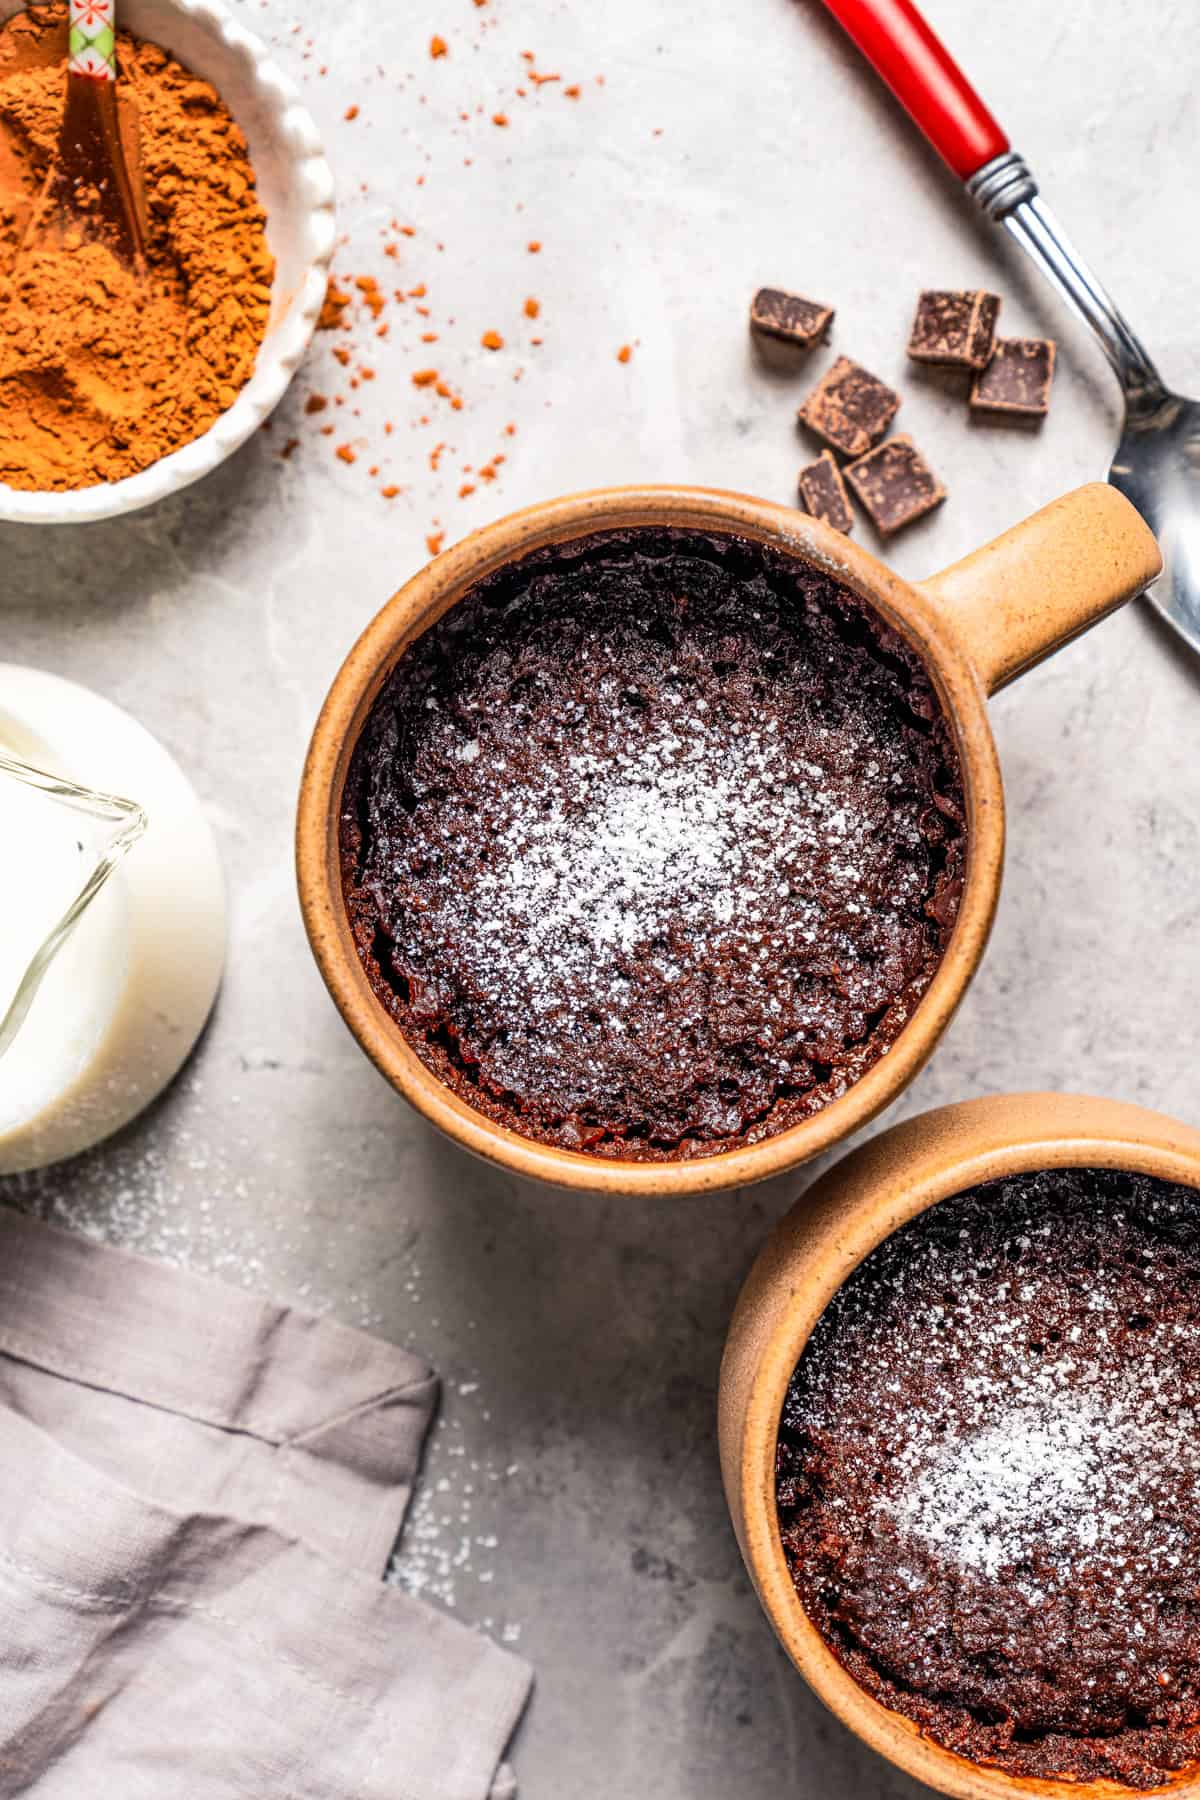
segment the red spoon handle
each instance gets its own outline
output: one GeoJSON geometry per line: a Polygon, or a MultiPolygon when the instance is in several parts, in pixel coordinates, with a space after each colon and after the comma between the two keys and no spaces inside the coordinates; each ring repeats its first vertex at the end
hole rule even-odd
{"type": "Polygon", "coordinates": [[[911,0],[823,0],[826,6],[880,75],[951,170],[965,181],[985,164],[1010,150],[1009,140],[911,0]]]}

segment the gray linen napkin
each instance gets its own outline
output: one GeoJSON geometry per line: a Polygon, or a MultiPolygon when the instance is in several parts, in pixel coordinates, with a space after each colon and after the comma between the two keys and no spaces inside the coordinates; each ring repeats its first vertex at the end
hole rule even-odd
{"type": "Polygon", "coordinates": [[[504,1800],[516,1791],[501,1757],[529,1693],[528,1667],[471,1630],[378,1579],[402,1522],[437,1394],[436,1378],[420,1360],[378,1339],[62,1233],[0,1208],[0,1800],[169,1800],[504,1800]]]}

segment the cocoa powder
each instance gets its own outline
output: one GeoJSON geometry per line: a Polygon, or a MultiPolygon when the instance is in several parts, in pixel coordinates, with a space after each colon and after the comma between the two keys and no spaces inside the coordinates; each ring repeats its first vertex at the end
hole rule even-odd
{"type": "Polygon", "coordinates": [[[70,490],[130,476],[204,433],[233,402],[250,376],[268,323],[274,267],[245,138],[216,92],[156,45],[119,33],[118,57],[125,121],[139,139],[148,213],[147,270],[140,279],[102,242],[84,240],[70,248],[22,246],[33,206],[56,151],[66,85],[66,8],[57,4],[32,4],[0,30],[0,481],[25,490],[70,490]]]}

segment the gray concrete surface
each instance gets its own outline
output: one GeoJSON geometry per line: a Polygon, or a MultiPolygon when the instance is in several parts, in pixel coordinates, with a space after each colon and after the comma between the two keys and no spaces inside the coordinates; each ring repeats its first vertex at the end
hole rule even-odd
{"type": "MultiPolygon", "coordinates": [[[[948,505],[894,548],[904,573],[927,573],[1107,464],[1118,415],[1101,358],[967,206],[809,0],[615,0],[586,9],[551,0],[445,0],[419,7],[311,0],[297,32],[282,0],[237,11],[272,39],[326,130],[343,197],[341,269],[428,287],[429,319],[394,305],[387,339],[350,333],[377,378],[350,391],[324,336],[276,425],[201,488],[128,523],[68,531],[0,530],[0,651],[97,685],[159,732],[196,779],[220,834],[234,901],[229,977],[213,1024],[186,1074],[151,1116],[78,1164],[0,1186],[3,1199],[97,1235],[331,1311],[423,1347],[446,1375],[446,1405],[398,1576],[527,1653],[541,1677],[516,1753],[525,1800],[761,1800],[917,1794],[820,1711],[778,1653],[742,1574],[718,1485],[712,1399],[724,1327],[747,1263],[800,1182],[678,1207],[571,1199],[508,1181],[465,1158],[414,1118],[360,1057],[319,985],[297,919],[289,836],[307,732],[339,659],[378,604],[422,562],[435,517],[449,536],[552,491],[645,477],[715,483],[789,499],[800,453],[790,415],[804,383],[760,370],[746,346],[744,308],[758,282],[789,283],[838,305],[837,346],[903,383],[903,417],[951,488],[948,505]],[[921,284],[997,285],[1007,328],[1052,332],[1063,344],[1053,413],[1040,433],[972,425],[945,386],[903,368],[907,314],[921,284]],[[411,371],[436,364],[465,396],[459,413],[411,388],[411,371]],[[506,449],[498,480],[460,501],[461,469],[506,449]],[[332,438],[302,408],[310,392],[347,395],[332,438]],[[517,95],[526,49],[561,80],[517,95]],[[416,229],[391,261],[379,235],[392,216],[416,229]],[[358,462],[338,463],[333,446],[358,437],[358,462]],[[479,348],[484,329],[502,332],[504,351],[479,348]]],[[[975,1093],[1040,1086],[1093,1090],[1196,1114],[1200,685],[1197,669],[1141,608],[1113,620],[1005,693],[993,707],[1012,811],[1007,885],[989,959],[939,1055],[902,1104],[905,1112],[975,1093]]],[[[1183,212],[1200,145],[1186,0],[1150,0],[1137,17],[1105,0],[1050,11],[1038,0],[928,0],[1068,222],[1178,383],[1200,389],[1195,245],[1183,212]]]]}

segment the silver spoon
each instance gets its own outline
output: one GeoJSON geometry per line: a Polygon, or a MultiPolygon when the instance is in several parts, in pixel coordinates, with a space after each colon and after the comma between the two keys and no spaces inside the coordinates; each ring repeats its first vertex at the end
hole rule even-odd
{"type": "Polygon", "coordinates": [[[1140,341],[1041,200],[1036,180],[911,0],[824,0],[825,4],[896,95],[934,147],[991,219],[1003,225],[1095,334],[1121,386],[1125,403],[1125,422],[1108,478],[1137,508],[1157,536],[1164,558],[1164,573],[1148,593],[1159,614],[1200,653],[1200,404],[1169,391],[1140,341]]]}

